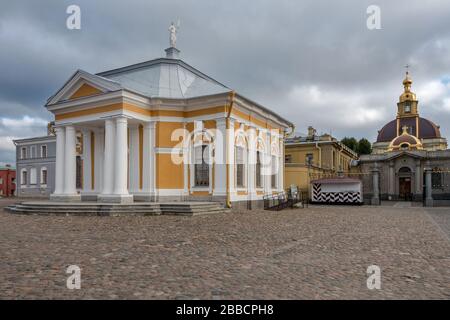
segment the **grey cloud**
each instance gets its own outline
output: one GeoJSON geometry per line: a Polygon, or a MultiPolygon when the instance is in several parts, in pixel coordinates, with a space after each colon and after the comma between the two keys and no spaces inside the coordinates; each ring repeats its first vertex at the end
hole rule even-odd
{"type": "MultiPolygon", "coordinates": [[[[0,13],[0,100],[1,116],[19,119],[26,115],[47,119],[51,118],[43,107],[46,99],[65,82],[76,68],[97,72],[162,56],[168,44],[167,24],[179,17],[182,23],[178,43],[183,60],[252,99],[274,110],[297,124],[297,131],[304,132],[307,125],[314,125],[320,131],[331,131],[339,137],[350,135],[374,139],[377,131],[386,122],[395,117],[397,100],[400,93],[405,64],[410,62],[414,81],[413,88],[421,99],[419,89],[450,74],[450,3],[446,1],[368,1],[285,1],[265,0],[253,1],[167,0],[143,1],[75,1],[82,9],[82,31],[70,31],[65,28],[66,7],[74,1],[3,1],[0,13]],[[292,100],[292,92],[297,88],[306,88],[315,86],[339,100],[327,107],[304,99],[292,100]],[[374,3],[381,7],[382,30],[369,31],[366,27],[366,7],[374,3]],[[348,121],[356,114],[364,114],[363,108],[374,109],[380,117],[368,118],[363,121],[348,121]],[[356,102],[355,96],[362,100],[359,110],[353,112],[349,105],[356,102]]],[[[443,108],[443,100],[438,98],[428,102],[421,101],[421,114],[441,124],[443,135],[450,136],[450,111],[443,108]]]]}

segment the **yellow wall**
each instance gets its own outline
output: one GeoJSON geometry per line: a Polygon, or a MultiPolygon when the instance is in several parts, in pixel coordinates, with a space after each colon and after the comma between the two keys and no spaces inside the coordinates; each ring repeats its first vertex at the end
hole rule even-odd
{"type": "Polygon", "coordinates": [[[291,162],[294,163],[302,164],[306,164],[306,155],[310,153],[313,154],[313,164],[318,165],[320,165],[319,160],[319,152],[317,148],[313,147],[295,146],[297,147],[286,147],[285,154],[286,155],[291,155],[291,162]]]}
{"type": "Polygon", "coordinates": [[[156,154],[156,164],[157,168],[156,173],[156,187],[159,189],[184,189],[184,183],[183,164],[174,164],[171,158],[171,154],[156,154]]]}
{"type": "Polygon", "coordinates": [[[156,147],[173,147],[180,143],[181,141],[182,140],[177,141],[173,141],[171,140],[171,136],[173,131],[179,129],[183,129],[183,123],[177,122],[157,122],[156,125],[156,147]]]}
{"type": "Polygon", "coordinates": [[[308,169],[306,165],[306,154],[310,153],[313,154],[313,165],[310,169],[309,173],[313,174],[320,177],[321,174],[336,174],[339,170],[339,163],[344,173],[349,171],[348,162],[353,159],[357,159],[353,155],[341,150],[339,145],[332,143],[328,144],[318,144],[321,149],[320,153],[315,144],[309,144],[290,146],[285,145],[285,155],[291,155],[291,163],[285,163],[284,187],[287,188],[292,184],[296,185],[303,191],[309,191],[309,186],[310,178],[308,173],[308,169]]]}
{"type": "Polygon", "coordinates": [[[313,174],[322,172],[322,170],[315,168],[309,168],[309,172],[307,167],[302,166],[298,166],[294,167],[286,165],[284,175],[284,188],[287,189],[292,185],[296,185],[301,191],[309,191],[309,186],[310,180],[309,173],[313,174]]]}
{"type": "Polygon", "coordinates": [[[103,93],[100,90],[87,84],[83,84],[70,98],[70,99],[74,99],[82,97],[90,96],[96,94],[103,93]]]}

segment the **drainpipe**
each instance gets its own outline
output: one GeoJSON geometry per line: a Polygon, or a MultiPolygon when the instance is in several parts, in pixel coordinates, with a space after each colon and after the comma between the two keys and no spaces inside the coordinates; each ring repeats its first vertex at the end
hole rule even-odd
{"type": "Polygon", "coordinates": [[[317,142],[316,141],[315,146],[319,151],[319,163],[321,169],[322,167],[321,158],[322,154],[322,150],[320,146],[319,148],[319,142],[317,142]]]}
{"type": "MultiPolygon", "coordinates": [[[[226,185],[227,189],[226,204],[227,208],[231,208],[230,192],[229,169],[230,162],[228,158],[229,151],[227,145],[226,150],[226,162],[227,160],[226,169],[226,185]]],[[[234,103],[235,96],[235,92],[234,90],[230,92],[229,97],[230,100],[228,113],[226,118],[227,128],[229,131],[229,121],[232,110],[234,103]]],[[[227,139],[226,142],[229,146],[229,143],[227,139]]],[[[228,132],[227,133],[229,136],[228,132]]]]}

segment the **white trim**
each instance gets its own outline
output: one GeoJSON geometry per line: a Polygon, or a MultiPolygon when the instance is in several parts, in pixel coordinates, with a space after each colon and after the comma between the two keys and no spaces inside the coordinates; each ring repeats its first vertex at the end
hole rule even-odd
{"type": "Polygon", "coordinates": [[[185,195],[184,190],[185,189],[155,189],[155,194],[159,196],[181,196],[185,195]]]}
{"type": "Polygon", "coordinates": [[[79,81],[84,81],[90,85],[95,87],[100,90],[104,92],[108,91],[112,91],[121,89],[121,86],[117,83],[111,80],[97,76],[82,70],[77,70],[61,88],[57,92],[53,97],[51,97],[47,103],[47,107],[56,104],[65,98],[69,96],[70,98],[70,93],[76,92],[74,91],[74,88],[78,89],[81,85],[77,88],[76,86],[79,81]]]}
{"type": "Polygon", "coordinates": [[[186,152],[184,148],[174,147],[155,147],[154,149],[155,153],[160,154],[172,154],[172,152],[178,153],[178,154],[186,152]]]}

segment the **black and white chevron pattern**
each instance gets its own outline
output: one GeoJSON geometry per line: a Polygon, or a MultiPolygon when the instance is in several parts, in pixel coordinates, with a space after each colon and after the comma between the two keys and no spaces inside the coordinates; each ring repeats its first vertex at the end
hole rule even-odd
{"type": "Polygon", "coordinates": [[[317,183],[312,185],[312,202],[337,203],[362,203],[361,192],[321,192],[321,183],[317,183]]]}

